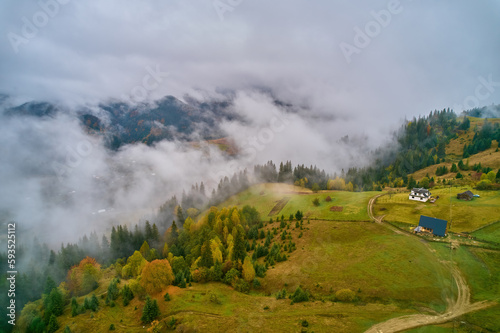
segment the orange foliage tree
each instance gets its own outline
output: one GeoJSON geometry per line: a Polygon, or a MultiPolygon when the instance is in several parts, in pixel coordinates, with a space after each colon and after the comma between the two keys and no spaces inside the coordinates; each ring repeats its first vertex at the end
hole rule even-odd
{"type": "Polygon", "coordinates": [[[147,293],[151,295],[160,292],[164,288],[172,283],[174,279],[173,271],[167,259],[163,259],[161,260],[154,260],[151,262],[146,263],[142,271],[141,278],[141,284],[147,293]]]}
{"type": "Polygon", "coordinates": [[[77,265],[72,267],[69,271],[67,277],[67,284],[68,290],[74,294],[86,294],[93,290],[97,288],[99,279],[101,274],[101,266],[95,259],[90,257],[86,257],[77,265]]]}

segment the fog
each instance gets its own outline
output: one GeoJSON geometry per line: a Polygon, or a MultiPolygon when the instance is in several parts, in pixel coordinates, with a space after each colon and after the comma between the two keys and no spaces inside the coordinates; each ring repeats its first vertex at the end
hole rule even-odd
{"type": "MultiPolygon", "coordinates": [[[[7,0],[0,3],[0,27],[4,37],[0,45],[0,91],[10,97],[4,105],[18,105],[26,101],[47,101],[59,105],[62,112],[45,118],[1,116],[0,210],[11,214],[7,217],[46,239],[74,239],[91,230],[106,231],[114,223],[135,223],[139,218],[151,215],[162,202],[197,182],[204,181],[209,190],[224,176],[269,160],[317,165],[332,173],[351,166],[364,166],[371,162],[370,150],[392,143],[392,134],[403,120],[437,109],[452,107],[457,111],[500,102],[500,40],[495,36],[500,27],[500,4],[496,1],[439,3],[435,1],[359,1],[352,3],[337,1],[175,1],[69,1],[43,0],[39,2],[7,0]],[[98,104],[121,99],[134,104],[150,103],[167,95],[204,101],[231,99],[230,112],[239,116],[238,120],[224,121],[220,128],[238,145],[239,155],[230,159],[212,145],[194,148],[183,140],[164,141],[150,147],[140,144],[124,146],[117,153],[105,148],[103,138],[85,133],[74,113],[84,107],[102,116],[98,104]]],[[[194,133],[189,140],[200,141],[201,137],[194,133]]]]}

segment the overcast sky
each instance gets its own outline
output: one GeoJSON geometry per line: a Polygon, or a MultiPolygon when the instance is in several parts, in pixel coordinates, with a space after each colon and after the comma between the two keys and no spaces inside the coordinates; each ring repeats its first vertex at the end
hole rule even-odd
{"type": "Polygon", "coordinates": [[[200,151],[175,142],[163,142],[154,147],[135,145],[123,147],[118,154],[109,153],[99,140],[84,133],[75,119],[65,114],[45,120],[0,118],[0,140],[9,144],[0,147],[0,210],[12,210],[12,219],[28,225],[39,225],[45,231],[56,229],[66,237],[96,228],[101,222],[88,219],[100,209],[114,209],[132,216],[129,210],[154,209],[169,197],[196,182],[205,181],[209,186],[236,170],[272,159],[276,162],[291,160],[295,163],[315,164],[331,173],[353,165],[362,166],[370,163],[367,151],[389,141],[391,132],[405,119],[449,106],[460,112],[464,108],[500,103],[500,1],[382,1],[216,0],[170,0],[166,1],[90,0],[2,0],[0,4],[0,91],[21,100],[55,101],[70,106],[91,105],[111,99],[130,99],[140,93],[152,100],[171,94],[181,99],[186,93],[200,98],[213,97],[228,89],[235,91],[233,110],[247,120],[245,124],[229,121],[220,125],[243,151],[241,158],[230,163],[213,148],[209,159],[200,151]],[[269,97],[257,92],[261,88],[271,89],[276,97],[296,105],[297,113],[282,112],[269,97]],[[351,136],[351,147],[337,142],[344,134],[351,136]],[[53,180],[62,169],[65,177],[53,180]],[[48,206],[47,195],[57,201],[48,206]]]}
{"type": "Polygon", "coordinates": [[[70,103],[90,103],[112,97],[119,98],[141,85],[148,68],[170,73],[156,88],[147,92],[153,99],[169,94],[181,97],[185,93],[223,89],[244,89],[254,86],[271,87],[282,97],[301,102],[329,114],[370,117],[376,120],[426,113],[432,109],[463,105],[465,100],[472,107],[478,99],[481,105],[500,102],[500,85],[482,92],[477,100],[473,99],[480,76],[500,83],[500,36],[500,1],[354,1],[244,0],[96,1],[47,0],[35,1],[4,0],[0,4],[0,27],[2,34],[0,45],[0,90],[10,94],[37,99],[57,99],[70,103]],[[368,34],[369,41],[363,40],[357,31],[368,34]],[[380,13],[378,24],[373,13],[380,13]],[[40,3],[50,4],[45,11],[40,3]],[[346,57],[346,48],[352,53],[346,57]]]}

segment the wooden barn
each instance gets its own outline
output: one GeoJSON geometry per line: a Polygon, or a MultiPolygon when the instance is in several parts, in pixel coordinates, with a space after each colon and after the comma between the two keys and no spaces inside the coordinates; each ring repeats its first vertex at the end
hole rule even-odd
{"type": "Polygon", "coordinates": [[[457,194],[457,199],[469,201],[473,199],[474,196],[472,192],[468,190],[462,193],[457,194]]]}

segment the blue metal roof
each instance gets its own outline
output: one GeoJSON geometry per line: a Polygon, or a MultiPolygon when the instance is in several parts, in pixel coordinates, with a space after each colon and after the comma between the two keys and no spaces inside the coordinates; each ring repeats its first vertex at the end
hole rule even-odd
{"type": "Polygon", "coordinates": [[[444,237],[446,233],[447,221],[445,220],[430,217],[421,215],[419,223],[419,225],[428,229],[433,229],[433,234],[444,237]]]}

